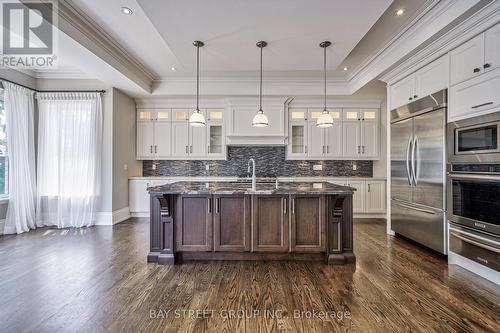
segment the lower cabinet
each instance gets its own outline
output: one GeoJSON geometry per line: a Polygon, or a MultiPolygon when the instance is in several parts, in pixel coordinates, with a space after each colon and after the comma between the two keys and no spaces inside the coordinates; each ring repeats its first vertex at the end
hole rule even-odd
{"type": "Polygon", "coordinates": [[[255,195],[252,203],[253,223],[253,242],[252,250],[256,252],[287,252],[289,249],[289,232],[288,219],[289,217],[288,196],[273,196],[265,195],[261,196],[255,195]]]}
{"type": "Polygon", "coordinates": [[[365,211],[368,213],[384,213],[386,210],[386,185],[385,181],[366,181],[365,198],[365,211]]]}
{"type": "Polygon", "coordinates": [[[251,231],[251,200],[249,195],[214,195],[215,204],[213,217],[214,225],[214,251],[228,251],[235,252],[250,251],[251,231]]]}
{"type": "Polygon", "coordinates": [[[176,237],[176,244],[179,251],[195,252],[204,251],[212,251],[213,247],[213,199],[211,195],[181,195],[177,197],[176,208],[176,226],[177,230],[176,237]]]}
{"type": "Polygon", "coordinates": [[[318,196],[291,196],[291,216],[290,237],[291,241],[290,250],[293,252],[321,252],[325,250],[326,236],[326,216],[323,216],[325,211],[324,208],[325,203],[324,197],[318,196]]]}

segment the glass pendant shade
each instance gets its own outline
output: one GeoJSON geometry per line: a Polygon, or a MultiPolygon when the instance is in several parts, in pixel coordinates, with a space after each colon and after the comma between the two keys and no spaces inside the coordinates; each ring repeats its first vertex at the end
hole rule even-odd
{"type": "Polygon", "coordinates": [[[333,118],[329,113],[327,110],[324,110],[321,115],[317,118],[317,121],[316,126],[320,128],[325,128],[333,126],[334,122],[333,123],[333,118]]]}
{"type": "Polygon", "coordinates": [[[205,118],[203,114],[200,110],[195,110],[191,115],[189,119],[189,122],[192,127],[204,127],[206,124],[205,118]]]}
{"type": "Polygon", "coordinates": [[[252,122],[252,126],[257,127],[265,127],[269,126],[268,118],[267,117],[264,113],[263,110],[259,110],[255,116],[254,117],[252,122]]]}

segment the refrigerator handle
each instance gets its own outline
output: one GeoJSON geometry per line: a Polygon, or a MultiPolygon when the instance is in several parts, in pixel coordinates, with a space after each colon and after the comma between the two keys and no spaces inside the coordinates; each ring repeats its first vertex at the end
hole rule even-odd
{"type": "Polygon", "coordinates": [[[407,177],[410,187],[412,184],[412,182],[410,172],[410,164],[409,166],[410,161],[410,157],[409,157],[412,144],[412,137],[409,137],[406,154],[406,167],[407,177]]]}
{"type": "Polygon", "coordinates": [[[414,186],[416,186],[418,185],[417,176],[417,170],[418,172],[416,165],[416,155],[418,142],[418,138],[416,135],[413,140],[412,151],[411,155],[412,177],[413,178],[414,186]]]}

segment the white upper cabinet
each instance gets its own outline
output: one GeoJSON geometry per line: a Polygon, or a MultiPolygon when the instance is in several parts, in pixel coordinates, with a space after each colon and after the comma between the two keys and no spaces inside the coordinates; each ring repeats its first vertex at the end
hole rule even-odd
{"type": "Polygon", "coordinates": [[[483,74],[500,67],[500,24],[498,24],[456,48],[450,52],[450,58],[451,84],[454,85],[483,74]]]}
{"type": "Polygon", "coordinates": [[[451,85],[453,85],[464,81],[481,74],[483,69],[484,61],[484,34],[481,34],[456,48],[450,52],[450,59],[451,85]]]}
{"type": "Polygon", "coordinates": [[[191,127],[188,121],[192,111],[191,109],[155,109],[141,108],[137,110],[137,159],[141,160],[146,159],[193,159],[197,160],[216,159],[226,159],[226,148],[224,118],[224,109],[205,109],[201,110],[207,121],[206,127],[191,127]]]}
{"type": "Polygon", "coordinates": [[[415,92],[413,96],[414,99],[418,99],[424,97],[448,87],[449,67],[449,57],[450,56],[446,55],[439,58],[427,65],[422,68],[415,73],[415,92]]]}
{"type": "Polygon", "coordinates": [[[326,148],[325,155],[330,158],[342,157],[343,153],[342,140],[343,140],[342,135],[343,130],[342,127],[342,122],[334,122],[333,127],[325,128],[324,139],[326,148]]]}
{"type": "Polygon", "coordinates": [[[343,158],[368,159],[374,159],[378,158],[379,151],[378,147],[379,143],[379,109],[344,109],[343,138],[343,158]]]}
{"type": "Polygon", "coordinates": [[[415,88],[415,75],[410,75],[391,86],[391,109],[393,109],[406,104],[410,103],[413,99],[415,88]]]}
{"type": "Polygon", "coordinates": [[[414,73],[399,81],[391,86],[391,109],[399,107],[448,87],[449,60],[448,55],[444,55],[425,66],[414,73]]]}
{"type": "Polygon", "coordinates": [[[159,122],[154,123],[154,153],[155,159],[160,159],[169,158],[171,155],[171,145],[172,139],[171,134],[171,122],[159,122]]]}
{"type": "Polygon", "coordinates": [[[325,151],[324,129],[317,127],[315,122],[310,121],[308,128],[308,157],[313,159],[316,158],[320,158],[324,157],[325,151]]]}
{"type": "Polygon", "coordinates": [[[500,67],[500,24],[496,25],[485,32],[485,60],[482,68],[486,71],[492,70],[496,68],[500,67]]]}
{"type": "Polygon", "coordinates": [[[359,120],[354,122],[344,122],[343,127],[343,157],[359,157],[361,153],[361,124],[359,120]]]}
{"type": "Polygon", "coordinates": [[[179,122],[172,122],[172,157],[185,158],[189,156],[189,124],[187,121],[179,122]]]}
{"type": "Polygon", "coordinates": [[[136,143],[137,141],[136,150],[137,159],[150,159],[154,158],[153,145],[154,147],[154,123],[150,122],[138,122],[137,125],[136,143]]]}

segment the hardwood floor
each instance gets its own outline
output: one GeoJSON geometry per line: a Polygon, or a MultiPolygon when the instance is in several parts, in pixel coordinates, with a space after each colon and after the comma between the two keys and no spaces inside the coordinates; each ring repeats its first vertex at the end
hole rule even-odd
{"type": "Polygon", "coordinates": [[[0,236],[0,332],[204,332],[339,332],[500,332],[500,288],[458,267],[448,267],[445,260],[404,241],[386,235],[383,221],[356,221],[354,225],[356,265],[328,266],[322,263],[290,262],[199,262],[170,267],[146,263],[149,235],[148,222],[131,220],[112,227],[97,227],[79,230],[42,229],[18,236],[0,236]],[[345,318],[318,318],[313,309],[327,316],[337,315],[345,318]],[[204,313],[186,312],[182,310],[205,310],[204,313]]]}

